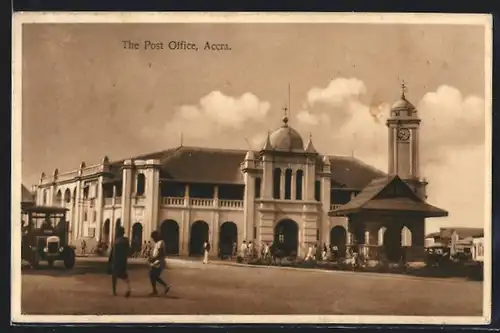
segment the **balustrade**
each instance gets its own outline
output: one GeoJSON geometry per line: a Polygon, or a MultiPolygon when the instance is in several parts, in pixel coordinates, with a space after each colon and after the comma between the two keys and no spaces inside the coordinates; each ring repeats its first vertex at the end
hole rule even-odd
{"type": "MultiPolygon", "coordinates": [[[[194,207],[207,207],[205,208],[213,207],[231,209],[243,209],[243,200],[220,200],[201,198],[188,198],[189,206],[194,207]]],[[[181,197],[161,197],[161,204],[164,206],[177,207],[181,207],[185,206],[185,198],[181,197]]]]}
{"type": "Polygon", "coordinates": [[[343,205],[339,204],[331,204],[330,209],[330,210],[334,211],[333,210],[337,209],[343,205]]]}

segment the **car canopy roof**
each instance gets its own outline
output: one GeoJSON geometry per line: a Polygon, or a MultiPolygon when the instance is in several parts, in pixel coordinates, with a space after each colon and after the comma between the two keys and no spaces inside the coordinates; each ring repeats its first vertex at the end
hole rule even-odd
{"type": "Polygon", "coordinates": [[[23,213],[31,213],[50,214],[62,214],[67,212],[69,210],[66,208],[54,206],[29,206],[27,207],[23,207],[22,209],[23,213]]]}

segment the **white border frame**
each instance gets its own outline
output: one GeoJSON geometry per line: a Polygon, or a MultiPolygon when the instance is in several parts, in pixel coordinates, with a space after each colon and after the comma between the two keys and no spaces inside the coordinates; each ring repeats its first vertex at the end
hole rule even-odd
{"type": "Polygon", "coordinates": [[[11,310],[13,323],[114,323],[118,324],[133,323],[163,324],[170,323],[220,323],[233,324],[237,323],[254,324],[258,323],[277,324],[407,324],[469,325],[489,324],[491,319],[491,256],[492,252],[491,209],[492,99],[492,16],[488,14],[439,14],[407,13],[403,14],[361,13],[211,13],[179,12],[173,13],[89,12],[85,13],[19,12],[13,15],[12,62],[12,92],[13,96],[12,115],[12,153],[11,168],[12,172],[11,189],[12,234],[11,261],[11,310]],[[485,243],[483,301],[483,316],[432,316],[425,317],[421,316],[311,315],[151,315],[84,315],[80,316],[42,315],[21,315],[21,285],[20,246],[21,241],[20,224],[16,217],[20,216],[21,188],[21,170],[20,166],[22,138],[22,27],[24,23],[255,23],[343,23],[386,24],[437,24],[482,25],[485,30],[485,94],[486,128],[485,135],[486,163],[488,168],[485,172],[487,197],[485,201],[485,243]]]}

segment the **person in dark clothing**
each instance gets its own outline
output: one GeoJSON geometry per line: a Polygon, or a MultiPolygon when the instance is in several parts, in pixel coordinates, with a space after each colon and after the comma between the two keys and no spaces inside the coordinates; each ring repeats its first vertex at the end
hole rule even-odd
{"type": "Polygon", "coordinates": [[[153,290],[150,296],[158,295],[158,293],[156,286],[157,282],[164,287],[164,293],[166,294],[170,289],[166,282],[161,278],[161,274],[165,267],[165,258],[166,256],[165,245],[158,231],[153,231],[150,237],[154,240],[154,245],[153,252],[149,260],[150,264],[150,269],[149,276],[151,285],[153,290]]]}
{"type": "Polygon", "coordinates": [[[127,286],[127,290],[124,297],[129,297],[131,292],[130,283],[128,278],[127,267],[128,253],[129,255],[130,248],[128,240],[124,235],[124,227],[119,227],[116,231],[116,236],[115,241],[111,249],[108,262],[108,270],[112,277],[112,285],[113,295],[116,296],[117,295],[116,290],[117,280],[119,279],[124,280],[127,286]]]}

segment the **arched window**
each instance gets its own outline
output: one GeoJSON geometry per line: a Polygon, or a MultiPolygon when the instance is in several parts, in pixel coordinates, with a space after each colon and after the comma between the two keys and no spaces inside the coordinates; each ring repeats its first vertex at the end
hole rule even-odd
{"type": "Polygon", "coordinates": [[[317,201],[321,201],[321,182],[318,180],[316,180],[315,183],[315,192],[314,190],[315,196],[315,200],[317,201]]]}
{"type": "Polygon", "coordinates": [[[47,190],[43,190],[43,200],[42,204],[45,205],[47,204],[47,190]]]}
{"type": "Polygon", "coordinates": [[[56,193],[55,203],[57,206],[61,206],[63,201],[62,194],[61,190],[58,190],[57,195],[56,193]]]}
{"type": "Polygon", "coordinates": [[[404,246],[409,247],[407,246],[412,246],[412,234],[410,230],[410,229],[405,226],[405,227],[402,228],[401,233],[401,245],[404,246]]]}
{"type": "Polygon", "coordinates": [[[144,194],[145,190],[145,175],[141,173],[137,175],[137,188],[136,192],[139,196],[144,194]]]}
{"type": "Polygon", "coordinates": [[[384,245],[384,235],[386,231],[386,227],[381,227],[378,232],[378,245],[380,246],[384,245]]]}
{"type": "Polygon", "coordinates": [[[68,188],[67,190],[66,188],[64,196],[64,200],[66,203],[70,203],[71,199],[71,192],[68,188]]]}
{"type": "Polygon", "coordinates": [[[291,188],[292,174],[292,170],[288,168],[285,172],[285,194],[284,192],[285,199],[290,200],[291,198],[291,188]]]}
{"type": "Polygon", "coordinates": [[[273,198],[276,199],[280,199],[280,195],[281,175],[281,169],[277,168],[275,168],[273,174],[273,198]]]}
{"type": "Polygon", "coordinates": [[[260,177],[256,177],[255,180],[255,198],[260,198],[261,196],[261,179],[260,177]]]}
{"type": "Polygon", "coordinates": [[[84,187],[83,194],[84,199],[88,199],[89,197],[90,186],[88,185],[87,185],[84,187]]]}
{"type": "Polygon", "coordinates": [[[302,194],[303,176],[303,171],[301,170],[297,170],[296,175],[296,200],[302,200],[302,194]]]}

